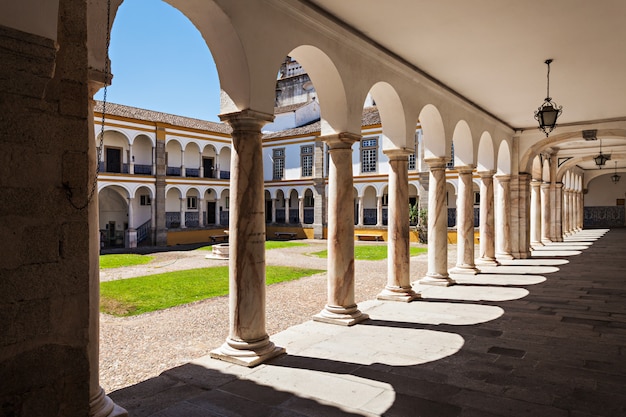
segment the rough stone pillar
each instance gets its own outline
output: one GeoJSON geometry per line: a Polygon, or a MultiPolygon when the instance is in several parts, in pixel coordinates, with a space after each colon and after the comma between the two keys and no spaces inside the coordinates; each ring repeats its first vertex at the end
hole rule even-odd
{"type": "Polygon", "coordinates": [[[541,241],[541,196],[540,192],[541,181],[534,178],[531,182],[531,242],[531,246],[543,246],[543,243],[541,241]]]}
{"type": "Polygon", "coordinates": [[[156,205],[155,220],[156,224],[155,237],[155,244],[158,246],[167,246],[166,210],[166,193],[165,195],[167,165],[166,167],[166,131],[164,126],[157,125],[156,130],[155,165],[155,197],[152,203],[156,205]]]}
{"type": "Polygon", "coordinates": [[[383,225],[383,196],[381,195],[382,196],[377,196],[377,226],[382,227],[383,225]]]}
{"type": "Polygon", "coordinates": [[[388,191],[389,195],[388,212],[388,272],[387,285],[376,299],[408,302],[420,297],[412,289],[409,276],[410,262],[409,213],[408,204],[408,156],[412,153],[404,149],[393,149],[384,151],[389,160],[388,191]]]}
{"type": "Polygon", "coordinates": [[[448,286],[456,283],[449,277],[447,265],[447,257],[448,252],[447,247],[448,242],[447,229],[446,181],[445,176],[446,162],[446,158],[432,158],[423,160],[430,168],[429,183],[428,222],[428,271],[425,277],[418,281],[418,284],[448,286]]]}
{"type": "Polygon", "coordinates": [[[313,320],[343,325],[352,325],[369,318],[359,310],[355,302],[354,275],[354,222],[352,156],[352,144],[359,140],[361,136],[345,132],[322,137],[329,149],[328,233],[328,302],[322,311],[313,317],[313,320]]]}
{"type": "Polygon", "coordinates": [[[496,259],[502,259],[506,260],[513,259],[511,252],[510,225],[509,221],[510,211],[510,175],[495,175],[496,184],[495,189],[495,199],[497,203],[495,215],[495,225],[496,259]]]}
{"type": "Polygon", "coordinates": [[[156,163],[157,158],[156,157],[156,148],[154,145],[152,148],[152,175],[156,175],[157,170],[156,163]]]}
{"type": "Polygon", "coordinates": [[[555,183],[554,189],[556,206],[554,211],[555,217],[553,220],[553,234],[554,241],[561,242],[563,241],[562,212],[563,199],[562,195],[563,185],[562,183],[555,183]]]}
{"type": "Polygon", "coordinates": [[[496,260],[495,256],[494,207],[494,198],[493,177],[494,171],[483,171],[478,173],[481,177],[480,194],[480,230],[479,257],[476,261],[476,264],[481,265],[495,266],[500,264],[496,260]]]}
{"type": "Polygon", "coordinates": [[[186,197],[181,197],[180,200],[180,228],[182,229],[186,228],[185,220],[186,210],[186,197]]]}
{"type": "Polygon", "coordinates": [[[474,262],[474,221],[473,198],[473,184],[472,180],[473,166],[457,166],[458,174],[457,211],[457,264],[450,272],[462,274],[477,274],[479,271],[474,262]]]}
{"type": "Polygon", "coordinates": [[[271,221],[272,224],[276,223],[276,210],[277,200],[276,198],[272,198],[271,200],[272,204],[271,221]]]}
{"type": "Polygon", "coordinates": [[[252,110],[245,110],[240,112],[220,115],[220,119],[230,124],[232,128],[232,144],[230,190],[229,261],[229,297],[230,331],[225,343],[210,353],[211,357],[251,367],[285,352],[284,348],[276,347],[270,340],[265,327],[265,296],[266,292],[265,275],[265,232],[262,135],[261,130],[262,126],[273,119],[273,115],[256,112],[252,110]]]}
{"type": "Polygon", "coordinates": [[[540,189],[541,193],[541,240],[543,244],[552,242],[549,236],[550,226],[550,182],[542,182],[540,189]]]}

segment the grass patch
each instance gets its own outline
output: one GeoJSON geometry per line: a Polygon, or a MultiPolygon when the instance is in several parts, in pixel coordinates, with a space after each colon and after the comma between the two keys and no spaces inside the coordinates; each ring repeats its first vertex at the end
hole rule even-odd
{"type": "Polygon", "coordinates": [[[152,256],[132,254],[109,254],[107,255],[101,255],[99,259],[100,259],[100,269],[113,268],[145,264],[149,262],[155,258],[152,256]]]}
{"type": "MultiPolygon", "coordinates": [[[[354,247],[355,260],[381,260],[387,258],[387,245],[358,245],[354,247]]],[[[410,256],[415,256],[427,252],[427,248],[417,247],[410,247],[410,256]]],[[[309,254],[322,258],[328,258],[328,253],[326,249],[322,251],[316,252],[309,254]]]]}
{"type": "MultiPolygon", "coordinates": [[[[229,289],[228,278],[228,266],[194,269],[106,282],[100,283],[100,311],[117,316],[130,316],[155,311],[210,298],[226,295],[229,289]]],[[[306,269],[278,266],[267,266],[266,271],[266,284],[271,284],[299,279],[306,276],[310,276],[325,271],[314,269],[306,269]]]]}
{"type": "MultiPolygon", "coordinates": [[[[267,250],[283,248],[288,248],[302,246],[307,246],[307,243],[288,241],[265,241],[265,249],[267,250]]],[[[198,248],[198,250],[205,250],[209,251],[212,250],[212,245],[209,245],[198,248]]]]}

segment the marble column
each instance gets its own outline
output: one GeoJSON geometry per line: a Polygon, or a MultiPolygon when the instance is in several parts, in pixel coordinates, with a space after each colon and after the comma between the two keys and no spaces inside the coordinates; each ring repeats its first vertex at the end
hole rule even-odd
{"type": "Polygon", "coordinates": [[[180,228],[182,229],[186,228],[185,220],[186,208],[186,197],[181,197],[180,200],[180,228]]]}
{"type": "Polygon", "coordinates": [[[383,226],[383,197],[381,196],[377,196],[377,223],[376,225],[380,227],[383,226]]]}
{"type": "MultiPolygon", "coordinates": [[[[99,336],[100,326],[99,322],[100,316],[99,306],[100,300],[100,284],[99,265],[100,243],[98,197],[98,192],[94,192],[94,196],[87,206],[89,234],[88,246],[89,266],[89,308],[87,312],[89,316],[88,341],[87,353],[89,357],[89,416],[96,417],[128,417],[127,411],[113,402],[106,394],[99,382],[99,336]]],[[[89,117],[87,117],[89,134],[88,140],[89,178],[96,177],[96,147],[93,111],[95,104],[94,100],[89,100],[89,117]]],[[[89,84],[89,91],[92,96],[102,87],[102,83],[90,79],[89,84]]]]}
{"type": "Polygon", "coordinates": [[[129,196],[128,201],[128,216],[127,229],[125,233],[126,234],[125,239],[125,247],[130,248],[137,248],[137,232],[135,228],[134,213],[134,209],[133,204],[135,199],[129,196]]]}
{"type": "Polygon", "coordinates": [[[495,257],[494,206],[494,198],[493,177],[494,171],[481,171],[479,174],[481,178],[480,193],[480,228],[479,257],[476,261],[477,265],[497,266],[499,263],[495,257]]]}
{"type": "Polygon", "coordinates": [[[563,236],[567,236],[571,234],[570,221],[571,223],[571,208],[572,208],[570,204],[571,200],[570,201],[571,191],[565,187],[563,190],[563,213],[562,217],[563,223],[562,221],[563,227],[563,236]]]}
{"type": "Polygon", "coordinates": [[[388,156],[389,162],[388,187],[389,198],[388,209],[388,272],[387,285],[377,297],[377,299],[383,300],[408,302],[420,297],[412,289],[409,276],[410,262],[409,213],[408,202],[408,157],[412,152],[402,149],[391,149],[383,152],[388,156]]]}
{"type": "Polygon", "coordinates": [[[553,241],[559,242],[563,241],[562,211],[563,199],[562,193],[563,189],[563,184],[559,182],[554,184],[555,201],[556,205],[554,212],[555,216],[553,220],[553,241]]]}
{"type": "Polygon", "coordinates": [[[199,178],[204,178],[204,167],[202,155],[202,151],[199,151],[199,178]]]}
{"type": "Polygon", "coordinates": [[[354,206],[352,162],[352,144],[360,140],[360,135],[345,132],[337,134],[329,135],[320,138],[328,145],[329,151],[328,204],[328,266],[327,271],[328,287],[327,304],[321,312],[313,317],[312,320],[342,325],[352,325],[365,320],[368,316],[359,311],[355,302],[354,249],[354,206]]]}
{"type": "Polygon", "coordinates": [[[285,223],[287,224],[291,223],[290,214],[291,203],[290,202],[290,198],[284,198],[285,216],[285,223]]]}
{"type": "Polygon", "coordinates": [[[428,272],[423,278],[418,281],[419,284],[428,285],[448,286],[456,283],[449,277],[447,261],[448,253],[447,247],[448,243],[447,228],[446,180],[445,173],[447,160],[444,158],[430,158],[423,161],[429,166],[429,192],[428,215],[428,272]]]}
{"type": "Polygon", "coordinates": [[[184,149],[181,149],[181,164],[180,169],[181,173],[181,177],[186,177],[185,157],[185,154],[184,149]]]}
{"type": "Polygon", "coordinates": [[[550,225],[550,182],[542,182],[540,187],[541,195],[541,239],[542,243],[552,243],[549,237],[550,225]]]}
{"type": "Polygon", "coordinates": [[[274,198],[270,201],[272,201],[272,206],[271,219],[271,223],[274,224],[276,223],[276,213],[277,199],[274,198]]]}
{"type": "Polygon", "coordinates": [[[134,173],[134,162],[133,147],[132,143],[129,143],[128,159],[129,169],[128,173],[131,175],[135,174],[134,173]]]}
{"type": "Polygon", "coordinates": [[[205,225],[203,210],[205,202],[205,198],[198,197],[198,205],[197,209],[198,211],[199,227],[204,227],[205,225]]]}
{"type": "Polygon", "coordinates": [[[364,196],[359,196],[357,200],[358,202],[358,213],[357,226],[362,227],[364,224],[364,196]]]}
{"type": "Polygon", "coordinates": [[[299,222],[300,224],[304,224],[304,199],[303,197],[299,197],[298,203],[299,213],[299,222]]]}
{"type": "Polygon", "coordinates": [[[495,194],[496,206],[495,225],[496,259],[501,260],[508,260],[513,259],[511,252],[510,225],[510,181],[511,179],[510,175],[495,175],[495,194]]]}
{"type": "Polygon", "coordinates": [[[577,193],[577,203],[578,201],[577,207],[578,211],[577,222],[577,228],[579,231],[583,230],[584,212],[584,200],[582,191],[579,190],[577,193]]]}
{"type": "Polygon", "coordinates": [[[265,238],[263,155],[261,127],[272,120],[274,116],[247,109],[240,112],[220,115],[220,119],[228,123],[232,128],[232,144],[230,190],[229,255],[229,335],[223,345],[210,353],[211,357],[250,367],[254,366],[285,352],[284,348],[278,347],[271,342],[266,330],[265,238]]]}
{"type": "Polygon", "coordinates": [[[531,182],[531,246],[536,247],[543,246],[543,243],[541,241],[541,196],[540,192],[541,181],[534,178],[531,182]]]}
{"type": "Polygon", "coordinates": [[[472,178],[474,166],[457,166],[458,174],[457,211],[457,261],[456,266],[449,272],[460,274],[477,274],[479,271],[474,262],[475,255],[474,234],[473,186],[472,178]]]}
{"type": "Polygon", "coordinates": [[[152,149],[152,175],[156,175],[157,171],[156,162],[157,158],[156,157],[156,146],[153,146],[152,149]]]}
{"type": "Polygon", "coordinates": [[[220,200],[219,198],[215,198],[215,211],[216,225],[221,225],[221,218],[220,213],[221,215],[220,204],[220,200]]]}
{"type": "Polygon", "coordinates": [[[569,223],[569,227],[570,235],[578,231],[577,226],[577,211],[576,194],[575,190],[571,189],[569,193],[569,219],[570,219],[569,223]]]}

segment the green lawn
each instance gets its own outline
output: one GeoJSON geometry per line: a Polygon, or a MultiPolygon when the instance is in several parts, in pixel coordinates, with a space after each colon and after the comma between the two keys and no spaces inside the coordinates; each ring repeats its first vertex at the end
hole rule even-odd
{"type": "MultiPolygon", "coordinates": [[[[268,250],[282,248],[286,248],[302,246],[307,246],[307,243],[298,242],[290,241],[265,241],[265,249],[268,250]]],[[[212,250],[212,245],[210,245],[197,248],[200,250],[212,250]]]]}
{"type": "Polygon", "coordinates": [[[99,259],[100,259],[100,269],[110,268],[114,268],[137,265],[145,264],[150,262],[154,257],[145,255],[129,254],[110,254],[108,255],[101,255],[99,259]]]}
{"type": "MultiPolygon", "coordinates": [[[[104,282],[100,284],[100,311],[117,316],[130,316],[163,309],[196,301],[228,294],[228,267],[224,266],[179,271],[120,280],[104,282]]],[[[266,271],[266,284],[270,284],[293,280],[323,272],[323,270],[297,268],[277,266],[267,266],[266,271]]]]}
{"type": "MultiPolygon", "coordinates": [[[[354,249],[355,257],[356,260],[381,260],[387,258],[387,245],[356,245],[354,249]]],[[[415,256],[427,252],[427,248],[417,247],[410,247],[410,256],[415,256]]],[[[328,254],[327,249],[322,251],[316,252],[309,254],[322,258],[327,258],[328,254]]]]}

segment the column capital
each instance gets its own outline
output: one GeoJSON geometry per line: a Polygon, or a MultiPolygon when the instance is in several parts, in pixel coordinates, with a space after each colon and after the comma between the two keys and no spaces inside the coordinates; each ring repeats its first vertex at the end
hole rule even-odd
{"type": "Polygon", "coordinates": [[[247,109],[237,112],[222,114],[219,115],[220,120],[227,123],[232,127],[234,131],[240,130],[247,131],[245,130],[260,131],[261,127],[274,120],[274,115],[249,109],[247,109]]]}
{"type": "Polygon", "coordinates": [[[507,174],[496,174],[498,175],[494,175],[494,178],[498,180],[501,183],[510,182],[511,180],[511,175],[507,174]]]}
{"type": "Polygon", "coordinates": [[[347,149],[351,148],[354,143],[360,140],[362,136],[360,134],[356,134],[349,132],[340,132],[342,133],[331,134],[318,137],[332,149],[347,149]]]}
{"type": "Polygon", "coordinates": [[[445,169],[448,161],[447,158],[443,157],[435,157],[431,158],[425,158],[424,161],[429,167],[431,170],[434,169],[445,169]]]}
{"type": "Polygon", "coordinates": [[[489,177],[487,178],[492,178],[494,175],[496,171],[494,170],[486,170],[482,171],[477,171],[477,174],[483,179],[489,177]]]}
{"type": "Polygon", "coordinates": [[[405,148],[394,148],[392,149],[386,149],[382,151],[388,158],[390,161],[395,160],[406,160],[408,163],[408,156],[414,153],[412,150],[409,150],[405,148]]]}
{"type": "Polygon", "coordinates": [[[475,168],[475,166],[473,165],[466,165],[464,166],[457,166],[453,167],[458,171],[459,174],[471,174],[475,168]]]}

